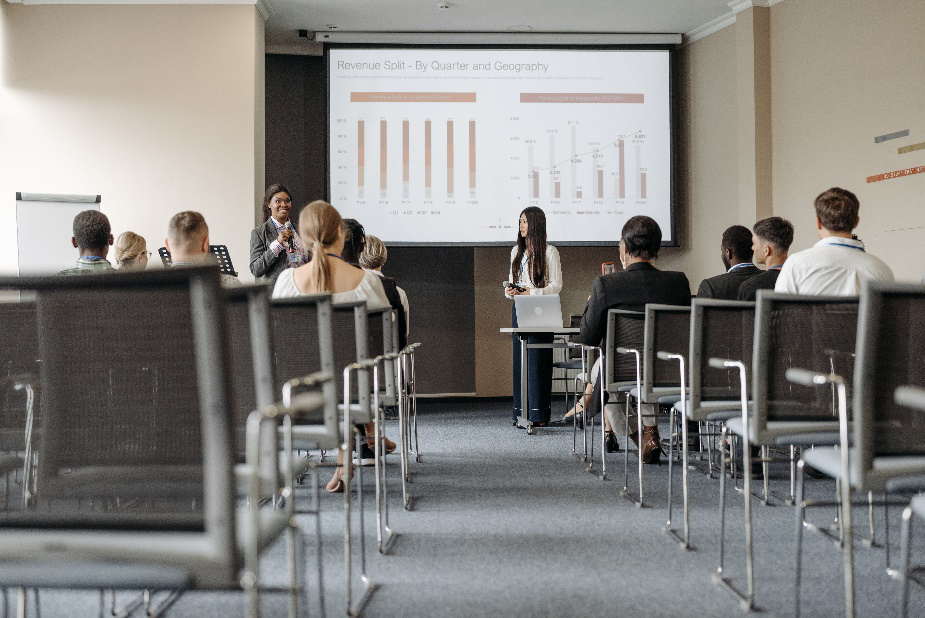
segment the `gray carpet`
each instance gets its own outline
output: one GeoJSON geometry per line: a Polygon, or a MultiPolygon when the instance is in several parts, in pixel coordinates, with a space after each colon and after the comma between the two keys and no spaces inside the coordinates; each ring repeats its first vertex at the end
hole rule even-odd
{"type": "MultiPolygon", "coordinates": [[[[371,502],[367,503],[369,574],[380,587],[366,607],[366,616],[744,616],[734,599],[711,582],[718,558],[717,481],[697,472],[691,473],[693,551],[684,551],[660,530],[665,522],[667,464],[645,467],[648,508],[639,509],[621,496],[623,453],[608,456],[608,481],[601,481],[571,454],[571,430],[546,429],[533,436],[511,426],[509,404],[423,402],[420,411],[421,462],[413,465],[414,511],[401,511],[400,500],[392,498],[392,525],[401,535],[389,556],[375,554],[371,502]]],[[[794,508],[755,504],[756,602],[764,614],[784,616],[793,614],[794,508]]],[[[842,557],[833,542],[809,533],[804,540],[803,616],[844,615],[842,557]]],[[[856,555],[858,616],[897,615],[899,585],[885,574],[885,550],[867,548],[857,542],[856,555]]],[[[344,616],[342,521],[341,496],[322,495],[326,615],[344,616]]],[[[186,594],[172,609],[169,616],[242,616],[244,598],[239,592],[186,594]]],[[[744,589],[743,498],[728,486],[726,574],[744,589]]],[[[41,591],[42,616],[95,615],[98,597],[95,593],[41,591]]],[[[281,584],[285,579],[283,547],[275,547],[265,561],[265,580],[281,584]]],[[[891,560],[897,563],[900,506],[889,509],[891,560]]],[[[807,494],[823,499],[833,496],[833,481],[810,480],[807,494]]],[[[265,615],[284,616],[286,604],[279,594],[264,596],[265,615]]],[[[787,492],[787,465],[772,464],[772,490],[787,492]]],[[[866,508],[854,511],[856,538],[867,536],[866,508]]],[[[913,590],[910,615],[925,615],[925,593],[913,590]]],[[[311,615],[319,615],[315,571],[309,572],[311,615]]],[[[826,525],[834,518],[834,508],[817,508],[809,518],[826,525]]],[[[921,526],[914,552],[925,563],[925,526],[921,526]]],[[[877,511],[878,540],[884,541],[883,508],[877,511]]],[[[398,490],[397,465],[390,472],[391,489],[398,490]]],[[[313,535],[314,519],[301,515],[308,532],[313,535]]],[[[309,551],[314,553],[314,539],[308,536],[309,551]]],[[[398,432],[391,422],[389,436],[398,432]]]]}

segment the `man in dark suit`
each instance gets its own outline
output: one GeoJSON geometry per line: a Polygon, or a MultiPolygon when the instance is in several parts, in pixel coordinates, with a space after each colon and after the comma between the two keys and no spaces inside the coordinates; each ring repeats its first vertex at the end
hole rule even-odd
{"type": "Polygon", "coordinates": [[[765,271],[744,281],[739,287],[737,299],[747,301],[755,301],[758,289],[768,289],[773,290],[782,267],[787,258],[789,248],[793,241],[794,229],[790,222],[780,217],[770,217],[757,222],[753,229],[752,241],[755,264],[765,264],[765,271]]]}
{"type": "Polygon", "coordinates": [[[727,272],[704,280],[700,284],[697,294],[698,298],[710,298],[728,300],[736,300],[739,287],[744,281],[763,272],[752,263],[752,233],[745,226],[735,225],[730,227],[723,233],[721,245],[721,257],[727,272]]]}
{"type": "MultiPolygon", "coordinates": [[[[637,216],[630,219],[623,228],[620,245],[620,260],[624,270],[597,278],[594,283],[591,296],[581,321],[579,340],[586,345],[600,346],[606,334],[607,316],[609,309],[620,309],[642,311],[647,303],[654,303],[686,306],[690,304],[690,286],[687,277],[681,272],[659,271],[652,263],[657,256],[661,246],[661,232],[657,223],[648,216],[637,216]]],[[[661,449],[654,411],[650,410],[644,419],[643,436],[641,446],[644,463],[657,463],[661,449]]],[[[596,414],[600,399],[600,381],[593,377],[594,389],[590,403],[590,411],[596,414]]],[[[610,452],[617,449],[613,432],[608,428],[607,440],[610,452]]],[[[638,427],[631,435],[638,445],[638,427]]]]}

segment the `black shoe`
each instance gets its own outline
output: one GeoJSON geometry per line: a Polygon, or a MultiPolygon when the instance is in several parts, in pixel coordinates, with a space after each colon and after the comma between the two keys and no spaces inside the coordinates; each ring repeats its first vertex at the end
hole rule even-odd
{"type": "Polygon", "coordinates": [[[620,448],[615,436],[614,432],[605,432],[604,449],[609,453],[614,453],[619,452],[620,448]]]}
{"type": "Polygon", "coordinates": [[[353,456],[355,465],[367,466],[371,466],[375,465],[375,452],[364,443],[361,447],[359,452],[355,452],[353,456]]]}
{"type": "Polygon", "coordinates": [[[583,429],[584,427],[583,414],[577,413],[572,416],[563,416],[560,421],[562,425],[570,427],[575,426],[579,429],[583,429]]]}

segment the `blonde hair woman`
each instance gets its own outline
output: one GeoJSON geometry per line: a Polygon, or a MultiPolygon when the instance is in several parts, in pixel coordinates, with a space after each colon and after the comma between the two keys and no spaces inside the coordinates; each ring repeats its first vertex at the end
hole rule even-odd
{"type": "Polygon", "coordinates": [[[148,259],[152,253],[147,251],[146,242],[142,236],[130,231],[126,231],[119,236],[115,244],[115,257],[118,269],[125,270],[144,270],[148,263],[148,259]]]}
{"type": "MultiPolygon", "coordinates": [[[[389,308],[390,304],[378,276],[371,271],[365,271],[349,264],[341,258],[345,240],[342,218],[336,209],[326,202],[318,200],[311,203],[302,210],[299,217],[298,233],[306,248],[313,255],[309,262],[296,268],[288,268],[278,276],[273,292],[273,298],[286,298],[323,292],[332,293],[332,302],[364,301],[368,308],[389,308]]],[[[334,475],[327,485],[327,490],[332,493],[344,491],[343,474],[343,451],[338,453],[338,465],[334,475]]]]}

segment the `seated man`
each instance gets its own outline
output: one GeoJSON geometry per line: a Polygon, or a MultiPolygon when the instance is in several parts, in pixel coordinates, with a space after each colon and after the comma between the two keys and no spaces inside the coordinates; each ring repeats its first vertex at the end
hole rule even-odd
{"type": "Polygon", "coordinates": [[[862,280],[894,281],[894,276],[890,268],[879,258],[866,253],[864,243],[852,236],[852,231],[859,223],[859,201],[852,192],[839,188],[832,188],[819,195],[814,204],[816,215],[817,232],[820,239],[812,248],[796,253],[785,262],[775,285],[775,291],[809,295],[859,296],[862,280]]]}
{"type": "Polygon", "coordinates": [[[73,230],[72,245],[79,250],[79,258],[74,268],[62,270],[59,274],[68,276],[110,272],[114,270],[111,264],[106,258],[110,247],[114,242],[110,224],[106,215],[96,210],[88,210],[80,213],[73,220],[73,230]]]}
{"type": "Polygon", "coordinates": [[[754,225],[752,239],[755,264],[764,264],[766,268],[764,272],[748,279],[741,284],[738,293],[738,300],[755,301],[758,289],[766,289],[773,290],[781,269],[787,258],[789,248],[793,240],[794,229],[790,222],[780,217],[772,217],[761,220],[754,225]]]}
{"type": "MultiPolygon", "coordinates": [[[[168,224],[167,237],[165,241],[165,246],[171,254],[172,266],[184,266],[208,263],[210,255],[209,250],[209,234],[208,227],[203,216],[199,213],[194,211],[184,211],[173,216],[168,224]]],[[[222,273],[221,280],[223,286],[230,287],[241,286],[240,281],[235,277],[222,273]]]]}
{"type": "MultiPolygon", "coordinates": [[[[647,303],[654,303],[686,306],[690,304],[690,287],[687,277],[681,272],[660,271],[652,265],[660,250],[662,234],[657,223],[648,216],[634,216],[623,227],[620,244],[620,260],[624,270],[598,277],[594,283],[591,296],[581,321],[579,340],[586,345],[600,346],[606,334],[608,310],[613,309],[643,311],[647,303]]],[[[645,463],[658,463],[661,450],[654,409],[644,415],[643,437],[640,444],[634,418],[630,421],[631,436],[642,450],[642,458],[645,463]]],[[[600,403],[600,381],[592,374],[594,392],[589,403],[586,394],[585,403],[594,414],[600,403]]],[[[613,452],[617,447],[613,430],[607,429],[608,451],[613,452]]]]}
{"type": "Polygon", "coordinates": [[[763,272],[752,263],[752,235],[748,228],[735,224],[724,231],[721,243],[721,257],[726,270],[724,274],[705,279],[700,284],[697,294],[698,298],[710,298],[728,300],[736,300],[739,287],[744,281],[763,272]]]}

